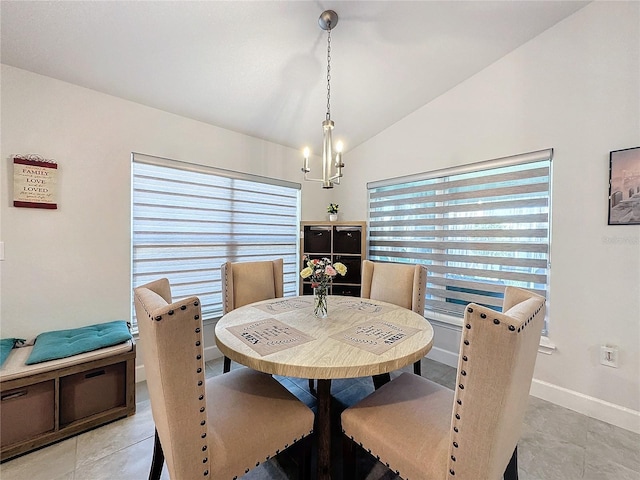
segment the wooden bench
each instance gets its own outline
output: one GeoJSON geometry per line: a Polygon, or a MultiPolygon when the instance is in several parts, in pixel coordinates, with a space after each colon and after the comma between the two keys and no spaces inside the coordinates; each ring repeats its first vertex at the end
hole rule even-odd
{"type": "Polygon", "coordinates": [[[31,365],[24,364],[33,347],[14,348],[0,370],[0,461],[6,460],[60,440],[73,436],[111,421],[135,414],[135,342],[128,342],[64,358],[31,365]]]}

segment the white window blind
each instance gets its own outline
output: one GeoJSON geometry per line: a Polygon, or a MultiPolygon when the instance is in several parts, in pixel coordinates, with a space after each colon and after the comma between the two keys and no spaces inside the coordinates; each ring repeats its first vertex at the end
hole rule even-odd
{"type": "Polygon", "coordinates": [[[300,202],[300,184],[256,176],[134,153],[132,159],[132,287],[163,277],[168,277],[174,298],[198,295],[202,303],[203,320],[219,317],[222,313],[221,281],[220,268],[223,262],[257,261],[284,258],[284,295],[293,295],[297,292],[298,237],[300,202]]]}
{"type": "Polygon", "coordinates": [[[553,149],[541,151],[368,184],[369,196],[369,258],[378,261],[419,263],[427,266],[426,310],[462,318],[465,306],[472,301],[500,311],[505,286],[510,285],[529,289],[546,296],[548,284],[550,188],[550,169],[553,149]]]}

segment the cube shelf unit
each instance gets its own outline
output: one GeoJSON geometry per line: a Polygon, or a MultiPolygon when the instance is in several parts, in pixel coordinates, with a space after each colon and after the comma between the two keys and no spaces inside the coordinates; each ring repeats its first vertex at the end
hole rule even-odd
{"type": "MultiPolygon", "coordinates": [[[[360,297],[361,293],[361,274],[362,262],[366,257],[366,222],[336,222],[320,221],[318,222],[301,222],[301,243],[300,270],[305,267],[303,260],[305,255],[312,259],[319,258],[329,258],[333,263],[341,262],[348,268],[345,277],[337,275],[330,286],[329,294],[360,297]]],[[[313,290],[309,281],[304,280],[300,281],[300,294],[305,295],[313,294],[313,290]]]]}

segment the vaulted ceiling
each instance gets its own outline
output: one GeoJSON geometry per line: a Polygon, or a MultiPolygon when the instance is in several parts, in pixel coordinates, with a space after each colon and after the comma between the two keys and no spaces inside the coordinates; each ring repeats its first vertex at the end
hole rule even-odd
{"type": "Polygon", "coordinates": [[[324,9],[336,10],[340,21],[331,34],[331,116],[337,126],[333,137],[343,139],[348,151],[460,83],[586,5],[585,1],[127,1],[25,1],[1,0],[1,62],[6,64],[215,125],[299,149],[306,145],[320,151],[321,125],[326,116],[327,34],[318,26],[318,18],[324,9]]]}

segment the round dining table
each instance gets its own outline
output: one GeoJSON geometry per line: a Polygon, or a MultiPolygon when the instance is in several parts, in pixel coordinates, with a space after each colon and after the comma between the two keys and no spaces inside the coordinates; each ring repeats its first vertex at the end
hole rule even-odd
{"type": "Polygon", "coordinates": [[[215,329],[216,344],[220,351],[233,361],[262,372],[284,376],[317,380],[317,406],[316,431],[318,450],[318,479],[331,479],[330,438],[330,396],[331,380],[372,376],[377,387],[384,382],[390,372],[414,363],[428,353],[433,344],[433,328],[424,317],[408,309],[380,301],[347,296],[328,296],[328,314],[326,318],[316,318],[313,313],[314,296],[307,295],[266,300],[238,308],[224,315],[217,323],[215,329]]]}

